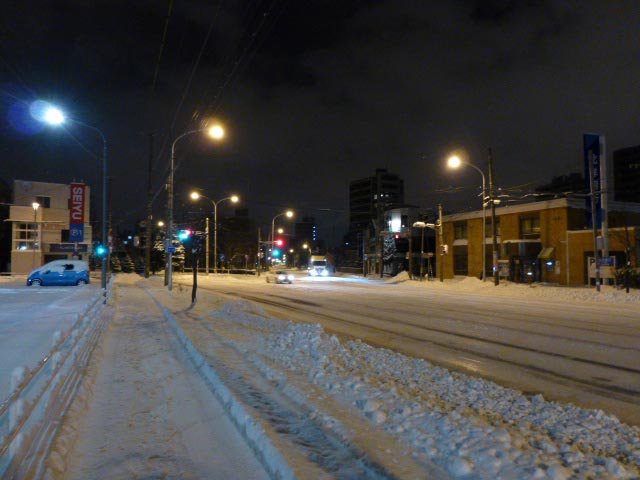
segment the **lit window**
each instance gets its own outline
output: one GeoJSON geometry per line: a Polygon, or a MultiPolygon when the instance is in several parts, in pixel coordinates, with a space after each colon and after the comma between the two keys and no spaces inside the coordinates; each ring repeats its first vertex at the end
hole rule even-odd
{"type": "Polygon", "coordinates": [[[18,223],[14,231],[13,244],[13,249],[22,251],[27,250],[39,250],[38,237],[38,225],[29,223],[18,223]]]}

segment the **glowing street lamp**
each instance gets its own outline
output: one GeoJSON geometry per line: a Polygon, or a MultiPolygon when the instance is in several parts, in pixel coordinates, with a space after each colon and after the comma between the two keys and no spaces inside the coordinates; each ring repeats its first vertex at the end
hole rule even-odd
{"type": "MultiPolygon", "coordinates": [[[[217,224],[218,226],[217,217],[217,205],[223,201],[228,200],[233,203],[237,203],[239,201],[239,197],[236,195],[225,197],[216,201],[208,197],[197,192],[192,192],[190,196],[193,200],[197,200],[202,197],[208,199],[212,204],[214,208],[214,273],[217,274],[217,224]]],[[[207,222],[206,243],[206,273],[209,274],[209,245],[208,224],[207,222]]]]}
{"type": "Polygon", "coordinates": [[[458,155],[451,155],[447,161],[447,165],[449,168],[456,169],[463,165],[471,167],[480,173],[482,177],[482,210],[483,214],[482,227],[482,278],[484,282],[486,279],[486,181],[484,172],[478,167],[468,162],[462,161],[458,155]]]}
{"type": "Polygon", "coordinates": [[[173,269],[172,258],[173,222],[174,198],[175,159],[175,149],[178,141],[187,136],[198,133],[207,132],[215,140],[220,140],[225,136],[225,132],[222,126],[217,124],[210,127],[190,130],[181,134],[173,141],[171,151],[171,161],[170,174],[168,188],[168,224],[165,249],[167,253],[166,255],[165,276],[165,284],[168,288],[168,290],[172,290],[172,273],[173,269]]]}
{"type": "Polygon", "coordinates": [[[65,117],[62,111],[54,107],[50,107],[45,110],[43,118],[45,122],[54,125],[58,125],[64,123],[65,117]]]}
{"type": "MultiPolygon", "coordinates": [[[[31,114],[38,120],[56,126],[63,124],[67,122],[80,125],[84,127],[92,130],[99,134],[103,142],[102,202],[102,224],[101,241],[103,246],[106,246],[107,238],[107,142],[104,133],[98,128],[75,119],[70,119],[66,117],[63,111],[54,106],[42,101],[36,101],[30,106],[31,114]]],[[[102,254],[101,277],[101,287],[103,290],[104,301],[106,304],[107,255],[102,254]]]]}

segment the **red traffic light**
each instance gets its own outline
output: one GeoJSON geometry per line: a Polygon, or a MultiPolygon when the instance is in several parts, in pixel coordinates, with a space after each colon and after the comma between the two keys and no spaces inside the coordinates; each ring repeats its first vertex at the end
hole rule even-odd
{"type": "Polygon", "coordinates": [[[282,247],[284,244],[284,240],[282,239],[276,239],[275,241],[275,245],[279,247],[282,247]]]}

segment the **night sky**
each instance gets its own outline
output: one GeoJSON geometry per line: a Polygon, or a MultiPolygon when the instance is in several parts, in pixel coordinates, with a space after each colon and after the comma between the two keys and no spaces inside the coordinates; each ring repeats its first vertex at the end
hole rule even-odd
{"type": "MultiPolygon", "coordinates": [[[[266,229],[273,216],[287,208],[316,218],[322,232],[334,242],[346,233],[349,181],[371,175],[382,167],[405,178],[405,202],[435,211],[440,201],[448,211],[479,208],[480,174],[470,168],[452,173],[444,167],[448,151],[465,148],[470,162],[485,170],[488,146],[493,150],[496,186],[524,192],[582,168],[582,135],[587,132],[605,134],[609,159],[613,150],[640,144],[640,1],[450,0],[310,1],[116,0],[4,0],[0,20],[0,178],[58,182],[85,181],[100,193],[102,142],[96,132],[76,124],[56,129],[28,122],[25,112],[31,102],[41,98],[61,106],[68,116],[100,129],[107,138],[114,228],[130,228],[145,215],[149,163],[153,166],[154,217],[165,218],[166,195],[163,190],[174,138],[214,118],[224,123],[229,136],[220,145],[193,134],[177,143],[176,220],[196,209],[186,196],[193,186],[215,200],[237,192],[252,216],[266,229]]],[[[229,214],[231,209],[220,206],[219,215],[229,214]]]]}

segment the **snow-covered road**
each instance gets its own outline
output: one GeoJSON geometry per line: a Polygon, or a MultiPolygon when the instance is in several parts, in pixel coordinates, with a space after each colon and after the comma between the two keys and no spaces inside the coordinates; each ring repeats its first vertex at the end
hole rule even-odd
{"type": "MultiPolygon", "coordinates": [[[[294,285],[276,285],[238,280],[235,288],[228,282],[209,282],[202,288],[234,298],[242,298],[257,302],[270,313],[282,319],[321,324],[326,331],[364,340],[373,345],[392,349],[455,370],[493,380],[505,386],[590,408],[601,408],[626,421],[640,426],[640,314],[636,303],[613,303],[537,295],[545,287],[531,288],[513,284],[496,289],[473,279],[465,282],[480,289],[445,288],[438,282],[418,282],[388,283],[334,278],[329,281],[301,277],[294,285]]],[[[571,289],[546,288],[546,292],[568,293],[571,289]]]]}
{"type": "MultiPolygon", "coordinates": [[[[589,410],[545,400],[542,394],[529,395],[477,378],[443,369],[421,359],[326,333],[312,313],[328,310],[339,319],[379,322],[413,296],[412,309],[397,318],[403,325],[398,332],[381,329],[375,336],[370,325],[350,325],[350,333],[380,345],[399,346],[407,343],[406,333],[420,313],[441,330],[451,327],[480,338],[527,344],[527,338],[540,350],[552,341],[539,338],[557,326],[559,340],[587,358],[590,350],[580,351],[587,337],[595,356],[604,354],[619,339],[619,327],[637,335],[637,314],[623,305],[608,302],[611,313],[602,317],[581,298],[537,293],[517,289],[493,291],[490,295],[459,285],[382,284],[378,282],[300,282],[293,285],[267,285],[253,278],[201,277],[197,306],[188,310],[192,292],[177,281],[173,292],[166,292],[159,277],[144,282],[133,276],[119,275],[116,284],[114,320],[90,369],[87,385],[65,421],[49,464],[52,478],[98,478],[108,471],[113,479],[163,475],[167,478],[214,478],[202,473],[214,460],[201,455],[202,445],[215,445],[217,435],[228,433],[211,425],[194,434],[188,428],[195,421],[210,422],[211,413],[201,407],[210,396],[193,366],[186,361],[147,295],[166,307],[188,340],[214,370],[247,415],[238,417],[225,402],[225,410],[246,435],[248,423],[262,426],[266,440],[251,443],[265,466],[265,443],[276,449],[298,478],[606,478],[637,478],[640,474],[640,430],[600,410],[589,410]],[[548,301],[539,303],[547,323],[526,326],[524,310],[546,295],[548,301]],[[456,297],[447,314],[425,316],[437,298],[456,297]],[[270,300],[270,314],[259,303],[228,297],[237,294],[270,300]],[[560,306],[570,302],[573,313],[565,323],[558,324],[560,306]],[[480,320],[465,314],[486,304],[490,308],[480,320]],[[428,295],[428,288],[438,289],[426,306],[417,300],[428,295]],[[310,311],[282,307],[282,298],[295,307],[306,305],[310,311]],[[581,328],[576,328],[576,320],[592,315],[581,328]],[[498,313],[498,307],[507,308],[506,322],[498,313]],[[304,292],[303,298],[291,297],[295,289],[304,292]],[[377,289],[378,301],[367,296],[377,289]],[[188,408],[178,407],[195,398],[188,408]]],[[[239,469],[230,478],[256,478],[249,473],[239,469]]],[[[613,348],[611,356],[624,363],[626,357],[613,348]]]]}

